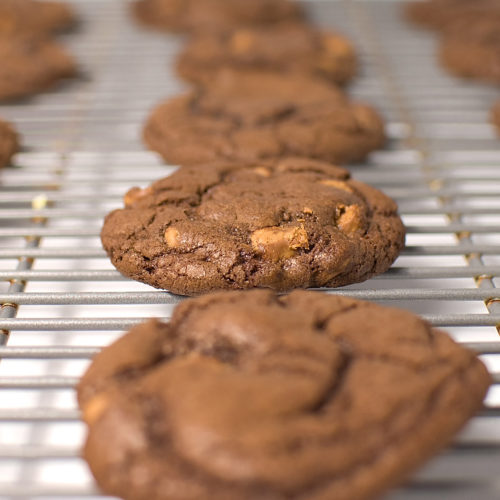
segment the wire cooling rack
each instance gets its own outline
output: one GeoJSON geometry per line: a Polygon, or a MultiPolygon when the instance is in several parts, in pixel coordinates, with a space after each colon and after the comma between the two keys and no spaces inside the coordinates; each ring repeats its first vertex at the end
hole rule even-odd
{"type": "MultiPolygon", "coordinates": [[[[178,297],[123,278],[112,268],[100,247],[98,236],[103,215],[121,204],[121,197],[130,186],[146,184],[173,171],[141,146],[138,133],[149,108],[160,99],[183,89],[172,73],[172,61],[183,40],[144,31],[129,22],[125,1],[117,0],[73,0],[84,22],[80,31],[63,39],[80,60],[84,77],[53,92],[20,103],[0,106],[0,114],[15,122],[23,135],[25,150],[16,156],[15,167],[0,172],[0,333],[0,464],[0,499],[35,498],[96,498],[100,497],[78,452],[85,432],[78,419],[73,387],[92,356],[139,320],[151,316],[168,317],[178,297]]],[[[408,230],[407,247],[390,272],[362,284],[333,291],[413,310],[448,330],[458,340],[477,350],[492,372],[495,381],[480,415],[476,417],[448,450],[425,466],[409,484],[385,497],[392,500],[463,499],[500,499],[500,344],[496,327],[500,324],[500,299],[496,288],[500,274],[500,144],[488,122],[487,111],[495,97],[494,89],[455,80],[442,72],[436,65],[434,36],[406,25],[399,17],[400,4],[391,2],[312,2],[306,3],[313,19],[326,27],[337,27],[354,39],[362,56],[363,71],[352,89],[352,95],[377,105],[387,119],[390,142],[387,150],[373,155],[367,164],[353,167],[354,176],[383,190],[397,200],[408,230]]]]}

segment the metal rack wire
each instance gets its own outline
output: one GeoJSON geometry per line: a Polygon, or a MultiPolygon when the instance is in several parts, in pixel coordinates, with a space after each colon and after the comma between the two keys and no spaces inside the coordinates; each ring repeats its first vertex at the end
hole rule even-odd
{"type": "MultiPolygon", "coordinates": [[[[123,0],[72,0],[85,21],[81,31],[64,39],[77,55],[88,77],[23,103],[0,106],[0,114],[15,121],[23,135],[26,149],[16,157],[16,167],[0,173],[0,337],[0,499],[29,498],[99,498],[90,476],[78,453],[83,437],[72,389],[92,356],[142,317],[167,317],[180,298],[122,278],[111,266],[100,247],[98,236],[103,215],[120,204],[123,193],[133,185],[144,185],[171,172],[153,154],[143,151],[138,134],[148,109],[159,99],[182,90],[169,65],[182,40],[143,31],[131,24],[123,0]]],[[[334,291],[413,310],[448,330],[458,340],[477,350],[488,365],[495,380],[482,413],[476,417],[449,450],[426,466],[409,484],[386,497],[395,500],[500,498],[498,467],[500,460],[500,344],[496,327],[500,324],[500,296],[496,290],[500,273],[500,143],[487,121],[487,111],[496,94],[493,89],[453,80],[436,67],[433,37],[401,22],[398,3],[384,1],[332,2],[311,0],[307,6],[318,24],[337,26],[355,40],[362,55],[363,72],[352,89],[353,96],[376,104],[386,117],[391,140],[387,150],[373,155],[368,165],[354,166],[353,175],[378,187],[396,199],[408,229],[407,249],[389,272],[368,282],[334,291]]]]}

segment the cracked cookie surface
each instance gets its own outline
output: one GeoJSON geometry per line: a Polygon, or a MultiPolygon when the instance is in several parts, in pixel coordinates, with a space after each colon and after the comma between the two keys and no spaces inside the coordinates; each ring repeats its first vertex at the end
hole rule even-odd
{"type": "Polygon", "coordinates": [[[300,287],[340,286],[365,280],[388,269],[404,245],[404,229],[394,202],[378,190],[349,178],[348,171],[322,162],[293,158],[278,161],[253,163],[247,165],[222,163],[196,167],[185,167],[144,189],[134,188],[125,195],[125,208],[114,211],[106,217],[101,234],[102,243],[116,268],[126,276],[179,294],[194,295],[218,289],[267,287],[282,291],[300,287]]]}
{"type": "Polygon", "coordinates": [[[8,123],[0,119],[0,168],[5,166],[9,164],[12,157],[19,149],[18,135],[14,128],[8,123]]]}
{"type": "Polygon", "coordinates": [[[0,35],[12,35],[16,36],[22,33],[43,35],[67,29],[74,25],[76,21],[75,13],[69,5],[61,2],[45,1],[21,0],[0,0],[0,35]]]}
{"type": "Polygon", "coordinates": [[[241,26],[247,26],[270,25],[283,20],[298,20],[304,16],[298,3],[288,0],[149,0],[137,0],[132,5],[133,14],[140,22],[155,29],[185,32],[219,32],[241,26]]]}
{"type": "Polygon", "coordinates": [[[279,298],[269,291],[217,293],[182,302],[174,311],[170,324],[152,320],[137,327],[98,355],[78,386],[78,400],[89,429],[84,454],[103,492],[131,500],[235,500],[366,500],[401,482],[411,471],[444,446],[479,408],[491,380],[486,369],[474,354],[411,313],[339,296],[300,291],[279,298]]]}
{"type": "Polygon", "coordinates": [[[180,75],[187,80],[196,83],[209,84],[219,70],[227,68],[271,70],[280,73],[309,74],[324,78],[331,82],[343,85],[352,79],[356,71],[357,61],[355,49],[348,39],[338,34],[319,30],[303,23],[281,23],[273,27],[243,28],[229,32],[202,34],[195,37],[188,43],[178,59],[177,68],[180,75]]]}
{"type": "Polygon", "coordinates": [[[73,77],[76,73],[76,65],[71,55],[59,44],[43,37],[33,36],[16,36],[12,37],[0,36],[0,59],[2,63],[0,67],[0,100],[19,98],[49,89],[64,78],[73,77]]]}
{"type": "Polygon", "coordinates": [[[341,163],[363,160],[371,151],[383,146],[385,139],[383,122],[375,110],[369,106],[350,101],[344,93],[322,80],[300,75],[289,77],[265,71],[220,71],[210,86],[164,102],[154,109],[145,126],[143,135],[146,144],[153,150],[159,152],[169,164],[194,164],[224,159],[250,161],[288,156],[300,156],[341,163]]]}

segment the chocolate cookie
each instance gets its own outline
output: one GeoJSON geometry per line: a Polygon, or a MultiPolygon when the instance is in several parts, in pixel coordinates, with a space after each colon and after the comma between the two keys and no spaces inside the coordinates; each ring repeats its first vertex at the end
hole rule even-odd
{"type": "Polygon", "coordinates": [[[305,24],[295,23],[282,23],[278,25],[211,34],[205,33],[193,38],[188,44],[178,59],[178,72],[184,78],[192,82],[206,84],[211,82],[218,71],[226,68],[268,70],[284,73],[312,74],[342,85],[352,79],[356,71],[357,61],[354,48],[348,40],[338,34],[323,32],[305,24]]]}
{"type": "Polygon", "coordinates": [[[427,0],[427,1],[408,2],[404,7],[404,11],[407,19],[421,26],[439,31],[447,28],[449,24],[461,19],[466,19],[472,16],[483,15],[489,12],[500,10],[500,2],[497,0],[427,0]]]}
{"type": "Polygon", "coordinates": [[[491,116],[491,120],[493,124],[496,128],[498,134],[500,135],[500,100],[498,100],[495,104],[492,109],[491,116]]]}
{"type": "Polygon", "coordinates": [[[473,78],[496,84],[500,83],[500,9],[497,14],[482,15],[463,18],[449,25],[442,40],[440,50],[440,58],[443,65],[450,71],[460,77],[473,78]]]}
{"type": "Polygon", "coordinates": [[[17,36],[13,37],[1,36],[0,41],[0,59],[2,63],[0,67],[0,100],[16,98],[43,91],[51,87],[62,79],[76,75],[76,66],[73,59],[62,46],[51,40],[34,36],[17,36]]]}
{"type": "Polygon", "coordinates": [[[187,32],[214,31],[229,30],[239,26],[250,26],[270,24],[280,21],[298,19],[302,17],[302,11],[297,3],[289,0],[154,0],[138,0],[132,4],[133,12],[138,20],[146,25],[157,29],[187,32]]]}
{"type": "Polygon", "coordinates": [[[145,189],[133,188],[125,197],[125,208],[114,211],[106,217],[101,236],[104,248],[119,271],[132,278],[179,294],[194,295],[220,289],[236,289],[267,287],[282,291],[300,287],[335,287],[365,280],[388,269],[404,245],[404,229],[394,202],[376,189],[350,179],[348,171],[324,163],[301,159],[290,158],[277,162],[260,162],[248,165],[216,164],[199,167],[185,167],[145,189]]]}
{"type": "Polygon", "coordinates": [[[12,126],[6,122],[0,119],[0,168],[8,165],[13,155],[18,151],[19,147],[18,140],[18,136],[16,132],[12,126]]]}
{"type": "Polygon", "coordinates": [[[374,498],[386,489],[401,483],[413,470],[449,442],[466,421],[478,411],[491,381],[486,369],[475,355],[409,312],[342,297],[302,291],[284,297],[261,291],[219,293],[184,302],[175,309],[170,324],[153,320],[138,326],[97,356],[78,386],[79,403],[89,428],[84,454],[103,492],[130,500],[142,499],[155,500],[364,500],[374,498]]]}
{"type": "Polygon", "coordinates": [[[46,1],[20,0],[0,0],[0,35],[19,35],[20,33],[33,34],[46,34],[67,29],[74,25],[76,21],[76,17],[72,8],[67,4],[58,2],[46,1]]]}
{"type": "Polygon", "coordinates": [[[301,156],[342,163],[362,160],[373,150],[383,146],[385,139],[383,122],[375,110],[368,106],[351,101],[340,91],[323,81],[305,76],[296,75],[292,78],[274,73],[260,71],[221,71],[213,81],[211,85],[162,103],[151,113],[144,130],[144,140],[151,149],[160,153],[167,162],[174,164],[193,164],[222,159],[258,161],[267,158],[278,158],[291,155],[301,156]]]}

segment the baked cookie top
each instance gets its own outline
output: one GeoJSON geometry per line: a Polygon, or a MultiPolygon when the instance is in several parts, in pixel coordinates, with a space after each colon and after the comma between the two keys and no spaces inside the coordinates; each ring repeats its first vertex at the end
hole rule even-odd
{"type": "Polygon", "coordinates": [[[403,247],[405,231],[394,202],[378,190],[349,178],[346,170],[325,163],[302,159],[289,158],[280,161],[243,164],[220,164],[206,165],[202,168],[186,167],[144,189],[134,188],[125,196],[125,208],[114,211],[106,217],[101,235],[103,246],[119,271],[132,278],[182,295],[195,295],[219,289],[236,289],[267,287],[282,291],[300,287],[335,287],[365,280],[388,269],[403,247]]]}
{"type": "Polygon", "coordinates": [[[250,26],[270,24],[280,21],[298,19],[302,18],[303,14],[299,4],[290,0],[152,0],[137,0],[132,4],[133,12],[138,20],[144,24],[157,29],[186,32],[193,32],[229,30],[239,26],[250,26]]]}
{"type": "Polygon", "coordinates": [[[12,157],[19,149],[18,136],[14,128],[8,123],[0,119],[0,168],[3,167],[9,163],[12,157]]]}
{"type": "Polygon", "coordinates": [[[348,39],[338,34],[321,31],[303,23],[291,22],[270,26],[247,28],[226,32],[200,34],[189,41],[178,60],[177,66],[179,74],[189,81],[206,84],[211,82],[215,73],[225,68],[255,69],[276,71],[282,73],[304,73],[323,77],[332,82],[343,85],[352,79],[356,71],[357,61],[355,49],[348,39]]]}
{"type": "Polygon", "coordinates": [[[452,72],[463,77],[475,78],[493,83],[500,84],[500,6],[496,12],[478,14],[460,18],[449,24],[444,32],[440,48],[440,59],[444,66],[452,72]]]}
{"type": "Polygon", "coordinates": [[[59,44],[46,38],[35,36],[0,36],[0,59],[2,63],[0,67],[0,100],[16,98],[46,90],[62,79],[76,75],[76,65],[71,55],[59,44]]]}
{"type": "Polygon", "coordinates": [[[68,4],[60,2],[50,1],[16,0],[0,0],[0,35],[19,35],[20,33],[33,34],[46,34],[67,29],[76,23],[76,16],[73,10],[68,4]]]}
{"type": "Polygon", "coordinates": [[[153,150],[159,152],[169,164],[194,164],[224,159],[250,161],[289,156],[301,156],[338,163],[361,161],[372,151],[382,146],[385,142],[384,125],[378,113],[369,106],[349,100],[344,93],[322,80],[303,75],[296,75],[292,78],[267,71],[221,71],[213,78],[212,85],[195,90],[188,94],[165,101],[154,109],[145,126],[143,135],[146,144],[153,150]]]}
{"type": "Polygon", "coordinates": [[[475,355],[411,313],[339,296],[300,291],[279,297],[268,291],[216,293],[180,303],[168,324],[152,320],[137,327],[97,355],[78,387],[78,400],[89,428],[84,454],[103,492],[127,499],[171,500],[204,499],[237,500],[363,500],[376,497],[384,490],[400,483],[411,471],[444,446],[480,407],[491,378],[475,355]]]}

